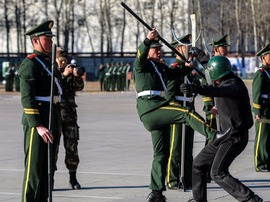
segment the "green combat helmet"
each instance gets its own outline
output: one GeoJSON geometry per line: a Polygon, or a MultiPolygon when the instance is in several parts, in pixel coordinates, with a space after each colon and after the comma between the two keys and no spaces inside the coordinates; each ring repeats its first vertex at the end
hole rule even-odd
{"type": "Polygon", "coordinates": [[[209,72],[209,74],[211,81],[215,81],[225,76],[230,73],[232,73],[231,65],[230,60],[223,56],[214,56],[209,60],[207,65],[209,72]]]}

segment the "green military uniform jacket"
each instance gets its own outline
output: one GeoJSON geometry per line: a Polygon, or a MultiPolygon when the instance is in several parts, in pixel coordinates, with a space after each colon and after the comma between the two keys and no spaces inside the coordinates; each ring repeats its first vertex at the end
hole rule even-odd
{"type": "MultiPolygon", "coordinates": [[[[148,90],[164,91],[164,88],[162,84],[161,80],[158,75],[155,71],[155,69],[149,59],[147,59],[150,46],[150,41],[146,38],[143,43],[140,44],[134,64],[134,74],[136,86],[136,91],[137,93],[148,90]]],[[[145,114],[155,109],[168,103],[169,101],[162,97],[158,96],[144,96],[137,99],[137,110],[140,118],[145,114]]],[[[179,75],[185,75],[192,70],[190,68],[174,69],[169,69],[165,64],[161,63],[155,63],[157,68],[165,82],[165,84],[167,80],[174,80],[175,77],[179,75]]]]}
{"type": "Polygon", "coordinates": [[[269,119],[270,117],[270,113],[269,109],[270,107],[269,103],[270,99],[270,67],[268,66],[262,65],[259,70],[255,73],[253,80],[252,88],[253,104],[253,109],[252,109],[256,116],[257,115],[261,115],[265,118],[269,119]]]}
{"type": "MultiPolygon", "coordinates": [[[[19,73],[21,90],[21,101],[24,111],[22,118],[22,123],[30,126],[31,127],[35,127],[41,125],[48,126],[48,116],[49,102],[43,105],[39,105],[34,96],[40,96],[45,97],[50,96],[51,77],[47,71],[43,68],[42,64],[35,59],[35,56],[42,60],[46,66],[50,69],[51,65],[51,61],[49,57],[35,50],[33,54],[24,59],[19,69],[19,73]]],[[[57,70],[55,70],[55,75],[61,84],[61,73],[57,70]]],[[[57,86],[55,86],[55,95],[59,95],[57,86]]]]}
{"type": "MultiPolygon", "coordinates": [[[[176,100],[175,96],[182,96],[183,98],[184,94],[180,91],[180,85],[184,83],[184,81],[185,75],[181,76],[180,76],[174,80],[170,80],[167,84],[166,98],[169,100],[175,101],[176,100]]],[[[170,65],[170,67],[168,68],[175,69],[180,69],[185,68],[185,64],[183,61],[176,59],[174,63],[170,65]]],[[[190,75],[186,75],[189,82],[196,85],[200,85],[200,84],[199,80],[194,77],[193,75],[189,74],[190,75]]],[[[191,94],[189,95],[186,96],[188,97],[193,97],[193,95],[191,94]]],[[[191,104],[194,105],[194,104],[195,103],[191,104]]]]}

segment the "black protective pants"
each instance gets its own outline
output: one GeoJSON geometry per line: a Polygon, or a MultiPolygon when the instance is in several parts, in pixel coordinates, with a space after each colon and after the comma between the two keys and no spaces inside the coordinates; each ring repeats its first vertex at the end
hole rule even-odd
{"type": "Polygon", "coordinates": [[[211,176],[214,181],[238,201],[246,201],[253,197],[254,193],[237,179],[230,175],[229,171],[229,167],[234,160],[245,148],[248,142],[248,130],[240,133],[233,134],[225,140],[218,139],[209,144],[205,146],[202,150],[196,157],[193,162],[192,185],[193,196],[195,200],[203,202],[207,201],[207,185],[206,176],[207,172],[211,165],[211,176]]]}

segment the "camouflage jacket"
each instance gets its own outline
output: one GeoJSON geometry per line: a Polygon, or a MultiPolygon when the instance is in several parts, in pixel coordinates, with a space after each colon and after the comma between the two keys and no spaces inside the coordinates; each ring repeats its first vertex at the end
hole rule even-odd
{"type": "Polygon", "coordinates": [[[71,74],[66,77],[62,76],[62,86],[63,92],[61,101],[60,105],[61,109],[61,116],[62,122],[78,121],[77,120],[77,115],[76,110],[77,104],[75,103],[75,99],[76,91],[81,91],[84,87],[84,82],[81,76],[77,77],[71,74]]]}

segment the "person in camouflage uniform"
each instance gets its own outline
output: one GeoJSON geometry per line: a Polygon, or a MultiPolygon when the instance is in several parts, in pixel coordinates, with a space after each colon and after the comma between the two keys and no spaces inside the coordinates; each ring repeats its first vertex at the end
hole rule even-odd
{"type": "Polygon", "coordinates": [[[67,65],[67,52],[61,48],[57,48],[56,59],[59,68],[62,73],[62,78],[63,82],[62,86],[63,88],[63,92],[62,99],[60,104],[61,110],[61,124],[62,128],[61,128],[63,136],[64,141],[64,145],[66,153],[65,158],[65,163],[70,175],[69,183],[72,189],[81,189],[81,186],[77,180],[76,176],[76,172],[78,167],[79,161],[78,149],[79,131],[79,127],[77,123],[77,116],[75,98],[76,91],[81,91],[84,87],[84,83],[82,77],[77,73],[77,69],[72,65],[67,65]]]}

